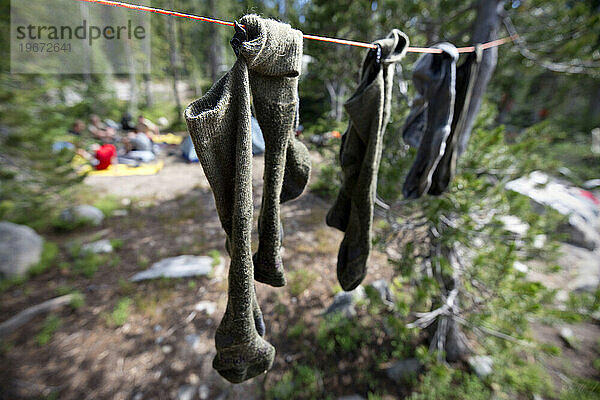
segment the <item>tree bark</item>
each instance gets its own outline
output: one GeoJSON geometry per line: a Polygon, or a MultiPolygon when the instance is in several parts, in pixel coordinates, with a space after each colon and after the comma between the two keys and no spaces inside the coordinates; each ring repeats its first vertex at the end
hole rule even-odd
{"type": "MultiPolygon", "coordinates": [[[[217,81],[219,77],[221,70],[221,66],[223,63],[223,48],[220,35],[218,29],[222,29],[214,24],[208,24],[211,25],[210,30],[210,34],[209,38],[210,42],[210,64],[209,62],[210,70],[210,75],[213,83],[217,81]]],[[[218,15],[217,4],[217,0],[209,0],[209,8],[212,15],[218,15]]]]}
{"type": "MultiPolygon", "coordinates": [[[[493,40],[497,38],[501,22],[501,16],[505,0],[478,0],[477,5],[477,14],[473,30],[472,39],[472,43],[482,43],[493,40]]],[[[489,82],[495,69],[497,63],[498,51],[497,46],[483,51],[481,65],[473,89],[471,101],[468,112],[466,122],[466,131],[470,132],[480,108],[489,82]]],[[[469,139],[468,135],[464,135],[459,144],[459,154],[462,154],[466,149],[469,139]]]]}
{"type": "Polygon", "coordinates": [[[154,104],[154,100],[152,92],[150,74],[143,74],[144,86],[145,91],[146,103],[147,107],[152,107],[154,104]]]}
{"type": "MultiPolygon", "coordinates": [[[[177,48],[175,24],[175,18],[167,18],[168,28],[169,51],[170,67],[172,75],[173,81],[173,91],[175,99],[177,116],[177,122],[181,122],[182,116],[182,109],[179,91],[178,90],[177,81],[178,59],[177,48]]],[[[169,4],[171,9],[175,9],[174,6],[174,1],[170,0],[169,4]]]]}

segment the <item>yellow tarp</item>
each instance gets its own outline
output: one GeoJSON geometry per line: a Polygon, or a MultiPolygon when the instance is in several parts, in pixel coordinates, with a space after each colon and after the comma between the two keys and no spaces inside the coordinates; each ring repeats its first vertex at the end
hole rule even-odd
{"type": "Polygon", "coordinates": [[[153,175],[158,173],[164,166],[164,162],[161,160],[157,162],[149,164],[143,164],[137,167],[124,164],[110,165],[106,170],[94,170],[91,165],[83,165],[78,172],[80,174],[86,174],[93,176],[125,176],[148,175],[153,175]]]}
{"type": "Polygon", "coordinates": [[[174,134],[170,133],[166,134],[152,135],[152,139],[154,143],[163,143],[171,145],[177,145],[181,144],[183,140],[183,136],[178,136],[174,134]]]}

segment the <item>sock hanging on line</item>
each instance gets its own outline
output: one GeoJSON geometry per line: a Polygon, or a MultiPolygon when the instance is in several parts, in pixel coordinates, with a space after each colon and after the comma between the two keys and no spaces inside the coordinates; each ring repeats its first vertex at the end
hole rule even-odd
{"type": "Polygon", "coordinates": [[[280,203],[294,198],[300,195],[306,186],[310,171],[310,163],[307,149],[294,136],[297,123],[296,113],[298,106],[298,78],[301,71],[303,38],[301,32],[277,21],[262,19],[254,15],[249,15],[242,18],[240,22],[246,27],[249,39],[240,45],[240,54],[248,64],[250,86],[257,119],[261,128],[265,142],[264,188],[258,226],[259,234],[259,246],[254,258],[254,276],[257,281],[277,287],[282,286],[286,283],[281,255],[280,218],[280,203]]]}
{"type": "Polygon", "coordinates": [[[418,149],[416,157],[406,178],[403,188],[403,194],[406,199],[417,199],[431,187],[433,174],[445,151],[446,141],[450,134],[453,117],[455,96],[456,62],[458,58],[458,52],[452,44],[442,43],[432,47],[441,49],[443,53],[431,54],[425,54],[421,56],[415,65],[412,79],[418,93],[414,100],[403,131],[403,137],[406,143],[418,149]]]}
{"type": "Polygon", "coordinates": [[[186,121],[199,158],[214,195],[218,215],[227,236],[227,248],[231,258],[227,308],[216,333],[215,340],[217,351],[213,366],[226,380],[236,383],[256,376],[271,368],[276,350],[260,336],[264,333],[264,322],[256,314],[259,310],[255,295],[251,246],[251,233],[253,221],[252,184],[251,120],[249,82],[246,62],[239,57],[231,70],[212,87],[204,97],[192,103],[185,111],[186,121]]]}
{"type": "Polygon", "coordinates": [[[230,382],[238,383],[263,373],[271,367],[276,350],[263,338],[265,327],[255,294],[254,279],[255,271],[251,251],[251,234],[253,222],[250,90],[252,88],[257,117],[265,138],[265,185],[259,225],[260,245],[256,265],[262,280],[273,285],[285,284],[279,253],[281,244],[279,214],[279,203],[300,196],[308,181],[310,166],[307,149],[293,137],[298,99],[297,86],[302,50],[302,34],[285,24],[251,15],[241,18],[247,32],[238,27],[232,43],[238,59],[230,71],[214,85],[204,97],[194,102],[186,109],[185,116],[197,153],[213,192],[220,221],[227,235],[226,246],[231,258],[227,308],[215,336],[217,352],[212,366],[230,382]]]}
{"type": "Polygon", "coordinates": [[[477,78],[482,56],[482,50],[480,46],[476,44],[474,52],[468,54],[466,59],[456,70],[456,91],[454,111],[450,134],[446,141],[446,146],[445,151],[432,177],[432,184],[427,193],[434,195],[440,195],[446,190],[455,174],[457,161],[459,156],[459,146],[462,141],[466,141],[470,135],[470,128],[466,126],[466,123],[471,101],[471,96],[475,82],[477,78]]]}
{"type": "Polygon", "coordinates": [[[406,35],[395,28],[386,38],[375,42],[379,47],[381,53],[378,58],[375,51],[369,52],[363,63],[359,85],[354,94],[344,105],[350,120],[347,130],[343,136],[340,151],[340,159],[343,175],[342,187],[334,204],[328,213],[326,223],[346,233],[339,249],[337,265],[337,275],[342,288],[347,291],[353,290],[361,283],[366,273],[366,264],[371,250],[373,209],[376,194],[377,178],[382,149],[383,135],[390,115],[392,88],[395,64],[404,57],[409,41],[406,35]]]}

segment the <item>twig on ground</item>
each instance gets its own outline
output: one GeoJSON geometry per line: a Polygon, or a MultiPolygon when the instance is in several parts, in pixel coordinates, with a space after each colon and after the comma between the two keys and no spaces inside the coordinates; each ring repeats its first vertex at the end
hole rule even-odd
{"type": "Polygon", "coordinates": [[[38,315],[49,312],[70,304],[74,298],[74,294],[70,294],[61,296],[27,308],[5,322],[0,323],[0,337],[6,336],[38,315]]]}

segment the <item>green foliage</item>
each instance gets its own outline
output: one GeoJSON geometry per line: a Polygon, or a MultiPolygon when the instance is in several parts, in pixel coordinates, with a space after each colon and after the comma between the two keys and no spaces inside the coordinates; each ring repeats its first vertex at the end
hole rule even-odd
{"type": "Polygon", "coordinates": [[[267,399],[277,400],[298,399],[316,399],[321,398],[319,395],[321,390],[319,386],[319,377],[320,373],[318,370],[306,365],[298,364],[291,369],[285,372],[281,379],[275,385],[268,389],[266,396],[267,399]]]}
{"type": "Polygon", "coordinates": [[[287,334],[290,339],[295,339],[299,338],[304,334],[307,329],[307,328],[303,321],[299,321],[288,329],[287,334]]]}
{"type": "Polygon", "coordinates": [[[128,320],[133,302],[131,298],[126,297],[120,299],[111,313],[106,316],[106,321],[109,326],[115,327],[119,327],[125,324],[128,320]]]}
{"type": "Polygon", "coordinates": [[[35,276],[40,274],[44,272],[53,265],[58,255],[59,250],[57,245],[55,243],[48,241],[44,241],[43,248],[40,261],[30,269],[30,275],[35,276]]]}
{"type": "Polygon", "coordinates": [[[304,269],[297,269],[299,270],[290,271],[287,276],[289,283],[288,285],[290,293],[294,296],[300,296],[304,291],[309,289],[319,276],[315,272],[304,269]]]}
{"type": "Polygon", "coordinates": [[[30,278],[41,274],[53,266],[54,266],[59,252],[58,247],[55,243],[48,241],[44,241],[40,261],[30,268],[26,276],[15,277],[11,277],[3,279],[0,279],[0,294],[14,286],[23,284],[30,278]]]}
{"type": "Polygon", "coordinates": [[[372,336],[364,325],[365,321],[356,321],[348,318],[339,313],[325,317],[320,323],[316,336],[317,342],[320,348],[328,354],[340,354],[349,353],[357,350],[366,345],[372,338],[372,336]]]}
{"type": "Polygon", "coordinates": [[[110,217],[115,210],[122,208],[121,202],[118,197],[111,195],[105,196],[99,199],[94,202],[93,206],[101,210],[106,217],[110,217]]]}
{"type": "Polygon", "coordinates": [[[85,295],[78,291],[74,291],[70,294],[72,294],[72,299],[70,303],[70,307],[73,309],[79,309],[85,305],[85,295]]]}
{"type": "Polygon", "coordinates": [[[124,243],[123,239],[115,238],[111,239],[110,240],[111,245],[115,251],[117,251],[121,249],[124,245],[124,243]]]}
{"type": "Polygon", "coordinates": [[[214,267],[218,266],[221,262],[222,258],[220,253],[218,250],[214,249],[210,251],[209,250],[208,255],[213,259],[212,262],[212,266],[214,267]]]}
{"type": "Polygon", "coordinates": [[[585,379],[581,378],[577,379],[565,388],[561,393],[559,399],[562,400],[594,400],[600,398],[600,384],[597,380],[585,379]]]}
{"type": "Polygon", "coordinates": [[[480,380],[477,377],[466,372],[451,368],[446,365],[435,364],[428,372],[421,376],[413,394],[408,398],[411,400],[461,400],[465,399],[476,400],[487,400],[491,398],[491,393],[489,388],[480,380]]]}
{"type": "Polygon", "coordinates": [[[51,314],[45,320],[41,330],[35,338],[36,343],[40,346],[47,344],[52,338],[53,334],[59,329],[62,324],[61,318],[57,315],[51,314]]]}
{"type": "Polygon", "coordinates": [[[79,250],[78,252],[73,255],[74,259],[71,265],[71,269],[76,275],[80,275],[88,278],[92,278],[98,270],[100,266],[107,264],[110,260],[110,256],[106,254],[97,254],[92,252],[84,251],[79,250]]]}

